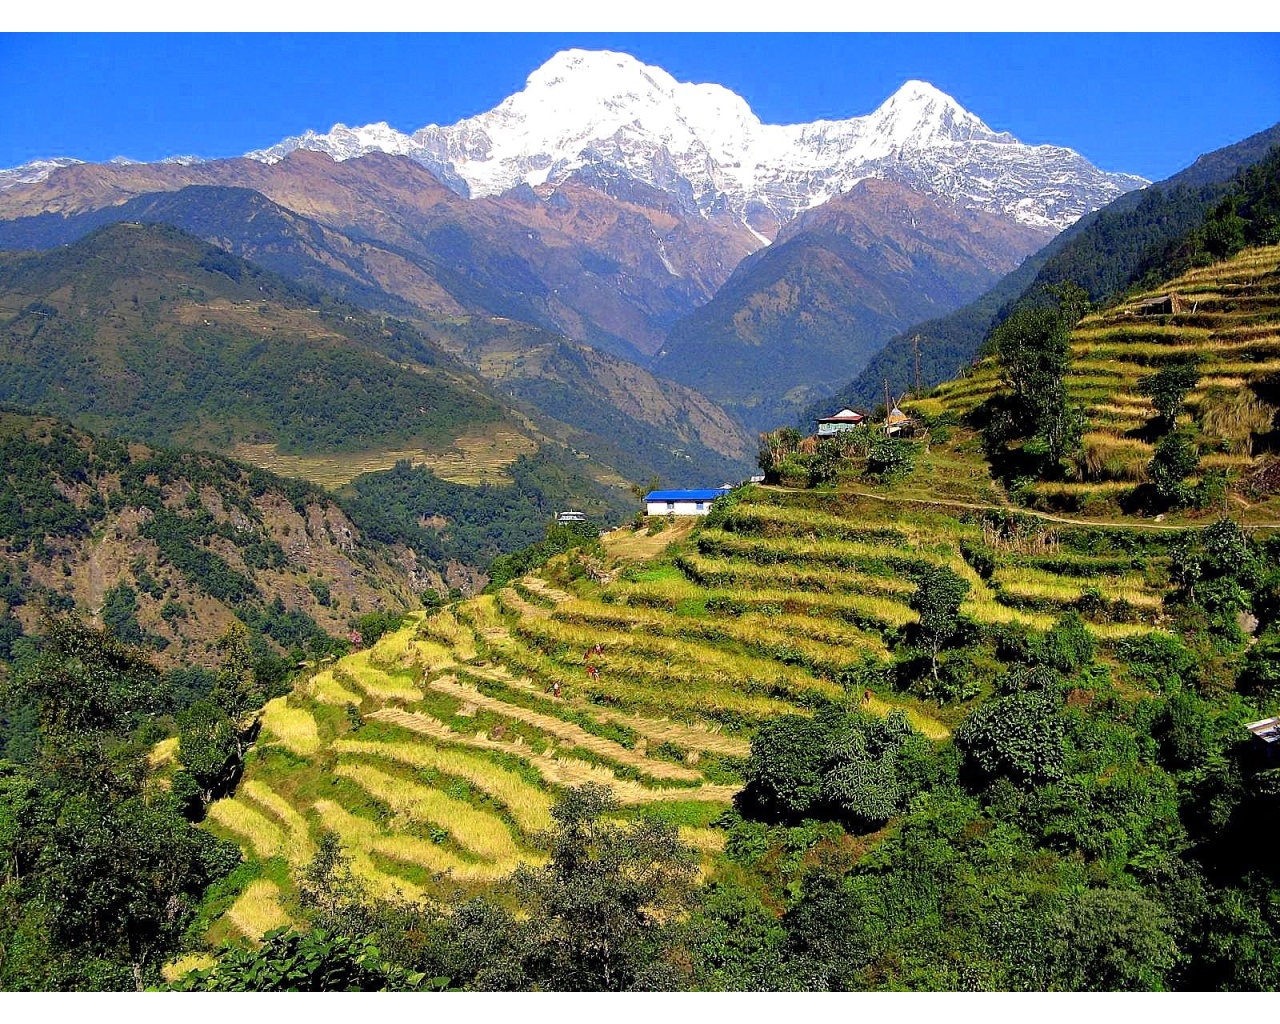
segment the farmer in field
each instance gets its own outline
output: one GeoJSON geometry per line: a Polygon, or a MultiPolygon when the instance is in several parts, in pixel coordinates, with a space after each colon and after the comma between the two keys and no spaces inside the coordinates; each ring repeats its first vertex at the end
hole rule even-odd
{"type": "Polygon", "coordinates": [[[559,698],[561,694],[561,683],[558,681],[554,681],[552,688],[552,694],[554,698],[559,698]]]}

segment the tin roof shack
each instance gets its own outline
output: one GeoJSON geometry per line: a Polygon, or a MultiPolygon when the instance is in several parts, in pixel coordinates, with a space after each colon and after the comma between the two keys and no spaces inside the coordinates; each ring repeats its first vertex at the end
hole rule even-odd
{"type": "Polygon", "coordinates": [[[864,417],[850,409],[845,408],[832,416],[817,419],[817,436],[825,436],[852,429],[864,421],[864,417]]]}
{"type": "Polygon", "coordinates": [[[1251,733],[1253,738],[1247,760],[1252,762],[1254,771],[1271,775],[1276,774],[1270,770],[1280,764],[1280,716],[1273,716],[1265,719],[1247,724],[1246,729],[1251,733]]]}
{"type": "Polygon", "coordinates": [[[584,512],[570,510],[557,512],[555,517],[557,523],[587,522],[588,518],[584,512]]]}

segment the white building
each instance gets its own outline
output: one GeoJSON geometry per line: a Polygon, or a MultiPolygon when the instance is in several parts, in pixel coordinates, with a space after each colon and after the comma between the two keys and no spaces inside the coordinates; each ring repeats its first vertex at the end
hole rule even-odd
{"type": "Polygon", "coordinates": [[[852,429],[864,421],[864,416],[846,408],[832,416],[821,418],[817,420],[818,427],[817,432],[818,436],[829,435],[852,429]]]}
{"type": "Polygon", "coordinates": [[[710,489],[662,490],[649,492],[645,497],[646,514],[655,516],[676,515],[705,515],[709,513],[711,503],[717,498],[729,492],[730,488],[710,489]]]}

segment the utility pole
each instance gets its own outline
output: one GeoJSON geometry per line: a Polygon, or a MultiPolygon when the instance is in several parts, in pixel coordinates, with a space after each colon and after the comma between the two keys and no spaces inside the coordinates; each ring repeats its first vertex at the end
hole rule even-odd
{"type": "Polygon", "coordinates": [[[883,382],[884,386],[885,400],[886,424],[885,423],[886,434],[888,434],[889,428],[889,419],[892,408],[890,401],[890,395],[888,382],[886,377],[883,382]]]}
{"type": "Polygon", "coordinates": [[[914,363],[914,373],[915,387],[914,394],[917,399],[921,396],[920,380],[919,349],[919,336],[918,334],[913,337],[914,363]]]}

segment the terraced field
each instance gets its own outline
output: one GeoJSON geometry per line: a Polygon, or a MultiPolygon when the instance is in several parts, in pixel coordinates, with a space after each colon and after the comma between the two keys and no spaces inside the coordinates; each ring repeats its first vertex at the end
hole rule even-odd
{"type": "Polygon", "coordinates": [[[716,520],[654,534],[621,530],[606,536],[607,583],[571,571],[565,557],[507,587],[413,619],[405,628],[321,670],[264,709],[260,735],[236,794],[211,806],[206,827],[239,843],[257,874],[209,933],[249,935],[298,916],[293,878],[314,854],[322,831],[334,832],[372,893],[424,900],[450,886],[488,886],[521,863],[542,863],[554,795],[564,787],[594,780],[612,787],[624,812],[667,815],[708,859],[715,856],[724,834],[710,826],[738,790],[751,736],[760,722],[783,713],[806,713],[819,699],[849,700],[879,715],[902,707],[915,727],[934,740],[946,739],[967,708],[932,704],[874,682],[913,622],[911,573],[924,564],[948,565],[971,584],[962,612],[981,623],[1015,622],[1046,630],[1068,608],[1086,608],[1088,627],[1105,647],[1128,635],[1159,628],[1166,569],[1152,546],[1127,555],[1084,553],[1069,529],[1031,521],[1012,531],[979,514],[897,506],[850,493],[749,488],[716,520]],[[981,573],[969,563],[977,546],[992,553],[981,573]]]}
{"type": "MultiPolygon", "coordinates": [[[[1155,414],[1154,406],[1136,390],[1139,378],[1186,357],[1200,357],[1201,380],[1188,397],[1181,424],[1196,426],[1202,470],[1221,469],[1238,478],[1255,464],[1254,437],[1270,432],[1280,392],[1280,246],[1248,250],[1226,262],[1188,272],[1160,288],[1084,318],[1072,334],[1072,360],[1067,380],[1070,397],[1084,406],[1089,425],[1082,462],[1083,482],[1035,484],[1031,493],[1038,508],[1090,512],[1110,510],[1146,478],[1146,467],[1155,452],[1144,429],[1155,414]],[[1141,315],[1141,308],[1157,295],[1177,294],[1184,311],[1166,315],[1141,315]]],[[[990,360],[978,364],[966,377],[944,384],[916,407],[927,413],[970,411],[1000,388],[997,366],[990,360]]]]}

